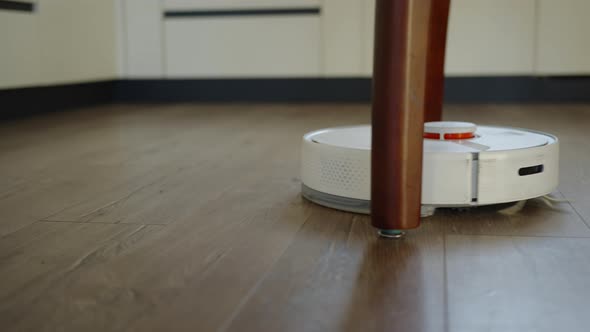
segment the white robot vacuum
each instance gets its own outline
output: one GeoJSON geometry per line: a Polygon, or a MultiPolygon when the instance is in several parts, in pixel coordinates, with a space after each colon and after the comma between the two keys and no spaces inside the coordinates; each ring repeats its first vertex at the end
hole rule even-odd
{"type": "MultiPolygon", "coordinates": [[[[437,207],[467,207],[521,201],[549,194],[557,187],[559,150],[558,139],[552,135],[531,130],[503,127],[479,126],[464,122],[431,122],[425,124],[423,156],[422,203],[422,216],[431,215],[437,207]]],[[[368,214],[370,210],[370,194],[371,126],[359,126],[324,129],[304,134],[302,150],[302,195],[310,201],[328,207],[352,212],[368,214]]]]}

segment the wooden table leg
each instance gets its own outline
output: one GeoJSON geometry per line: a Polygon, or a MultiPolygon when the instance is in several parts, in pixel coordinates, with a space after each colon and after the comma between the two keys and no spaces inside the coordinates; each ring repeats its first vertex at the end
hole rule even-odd
{"type": "Polygon", "coordinates": [[[436,84],[435,80],[440,80],[440,56],[444,57],[444,50],[437,49],[445,44],[435,40],[429,43],[429,35],[440,37],[440,33],[432,25],[439,17],[439,11],[446,6],[434,3],[442,0],[377,0],[376,15],[373,92],[372,129],[371,203],[372,225],[379,229],[381,235],[395,235],[399,230],[419,227],[420,219],[423,140],[423,129],[427,92],[442,98],[442,83],[436,84]],[[429,72],[429,65],[438,69],[437,74],[429,72]]]}

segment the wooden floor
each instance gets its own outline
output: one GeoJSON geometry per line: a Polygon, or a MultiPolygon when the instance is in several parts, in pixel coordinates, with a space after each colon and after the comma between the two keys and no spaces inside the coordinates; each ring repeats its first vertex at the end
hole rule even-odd
{"type": "Polygon", "coordinates": [[[0,124],[0,331],[461,331],[469,332],[588,331],[590,315],[590,105],[496,106],[446,106],[445,118],[529,128],[556,133],[561,139],[561,183],[556,194],[571,201],[550,205],[539,199],[529,201],[520,211],[513,206],[488,207],[464,211],[441,210],[400,241],[377,239],[368,217],[335,211],[308,203],[300,197],[299,160],[300,137],[307,131],[325,127],[369,122],[369,105],[114,105],[0,124]]]}

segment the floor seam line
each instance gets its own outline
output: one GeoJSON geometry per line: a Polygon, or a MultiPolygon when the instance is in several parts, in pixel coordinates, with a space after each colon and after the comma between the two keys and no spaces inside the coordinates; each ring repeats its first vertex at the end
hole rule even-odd
{"type": "Polygon", "coordinates": [[[586,220],[579,212],[567,197],[560,191],[558,191],[562,197],[566,200],[566,202],[573,210],[576,214],[586,226],[589,230],[590,228],[590,226],[586,220]]]}

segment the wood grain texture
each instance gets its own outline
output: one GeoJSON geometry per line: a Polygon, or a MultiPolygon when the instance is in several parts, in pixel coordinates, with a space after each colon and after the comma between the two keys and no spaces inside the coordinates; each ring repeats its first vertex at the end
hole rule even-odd
{"type": "Polygon", "coordinates": [[[83,307],[87,308],[96,302],[103,302],[104,296],[119,296],[105,294],[104,292],[88,295],[87,291],[80,294],[71,293],[70,284],[81,279],[87,280],[108,279],[108,275],[87,274],[89,270],[121,254],[146,237],[160,229],[156,226],[53,223],[34,223],[0,240],[0,269],[2,283],[0,290],[1,305],[0,326],[6,327],[5,330],[43,330],[47,325],[44,320],[30,319],[30,315],[36,315],[39,307],[43,308],[42,315],[48,318],[69,320],[68,316],[60,315],[67,307],[83,307]]]}
{"type": "Polygon", "coordinates": [[[466,210],[440,210],[400,241],[378,240],[368,217],[331,210],[307,202],[300,197],[299,154],[301,136],[309,130],[370,122],[370,105],[188,105],[118,105],[54,114],[0,125],[0,311],[0,330],[5,331],[484,331],[548,331],[552,330],[583,331],[590,321],[585,313],[590,237],[588,129],[590,114],[589,105],[447,105],[444,118],[493,125],[500,124],[541,130],[557,134],[561,141],[561,182],[556,194],[571,201],[550,206],[539,199],[529,200],[521,210],[505,205],[466,210]]]}
{"type": "Polygon", "coordinates": [[[546,332],[558,330],[571,331],[587,331],[589,322],[587,300],[590,295],[590,281],[587,277],[590,272],[590,241],[586,239],[524,237],[463,236],[449,236],[447,240],[447,251],[449,331],[533,331],[546,332]]]}
{"type": "Polygon", "coordinates": [[[429,39],[432,32],[431,22],[436,16],[431,14],[433,0],[401,0],[397,1],[377,0],[376,11],[373,82],[371,174],[371,207],[372,223],[377,229],[388,230],[412,229],[420,225],[420,203],[421,199],[423,127],[424,121],[427,80],[433,78],[427,74],[429,67],[429,39]]]}
{"type": "Polygon", "coordinates": [[[242,309],[229,323],[229,331],[434,331],[443,330],[445,324],[444,299],[443,237],[438,225],[425,221],[420,233],[412,233],[402,241],[385,241],[377,239],[367,216],[353,216],[339,212],[331,212],[322,218],[309,219],[300,232],[294,242],[257,287],[243,305],[242,309]]]}
{"type": "MultiPolygon", "coordinates": [[[[590,237],[590,230],[570,203],[555,203],[539,198],[516,204],[512,203],[480,207],[476,209],[468,209],[464,211],[460,209],[441,209],[433,216],[434,222],[439,221],[445,224],[448,234],[483,235],[508,235],[541,236],[590,237]]],[[[559,200],[565,198],[557,191],[552,196],[559,200]]]]}

